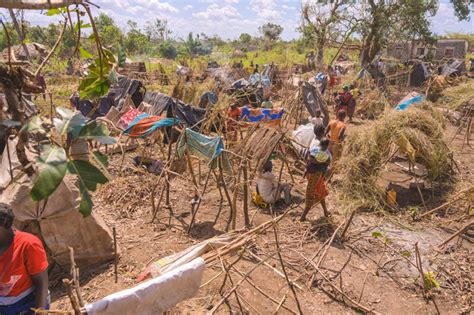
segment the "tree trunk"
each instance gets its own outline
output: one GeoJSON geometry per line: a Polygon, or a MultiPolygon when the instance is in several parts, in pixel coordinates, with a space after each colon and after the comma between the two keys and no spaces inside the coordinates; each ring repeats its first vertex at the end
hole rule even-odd
{"type": "Polygon", "coordinates": [[[24,41],[24,36],[19,24],[14,13],[13,9],[9,9],[9,12],[13,23],[20,40],[21,44],[26,55],[29,62],[30,61],[31,63],[31,57],[28,50],[27,46],[24,41]]]}
{"type": "Polygon", "coordinates": [[[325,38],[325,34],[321,34],[321,36],[318,36],[317,43],[317,58],[316,60],[318,68],[322,69],[321,68],[323,67],[324,55],[325,38]]]}

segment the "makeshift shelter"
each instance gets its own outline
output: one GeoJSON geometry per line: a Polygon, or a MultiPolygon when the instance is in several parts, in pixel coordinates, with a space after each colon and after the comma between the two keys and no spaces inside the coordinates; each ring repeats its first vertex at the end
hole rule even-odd
{"type": "Polygon", "coordinates": [[[89,116],[94,119],[98,117],[105,116],[110,110],[113,107],[120,111],[124,105],[125,99],[129,94],[134,106],[137,107],[142,103],[145,90],[142,82],[138,80],[125,77],[126,76],[119,76],[117,84],[111,87],[107,95],[100,98],[97,108],[90,100],[81,100],[78,94],[73,95],[71,98],[71,102],[75,108],[81,112],[85,116],[89,116]]]}
{"type": "Polygon", "coordinates": [[[204,119],[206,114],[206,110],[199,108],[186,104],[180,100],[171,97],[165,94],[158,92],[146,92],[144,96],[144,102],[150,105],[150,114],[158,116],[165,114],[166,117],[170,118],[174,117],[180,119],[183,124],[188,127],[198,127],[202,123],[204,119]]]}
{"type": "Polygon", "coordinates": [[[312,117],[316,117],[316,111],[320,109],[323,119],[323,123],[326,127],[329,122],[329,114],[327,106],[318,89],[313,85],[307,82],[303,82],[302,86],[303,102],[307,110],[312,117]]]}
{"type": "Polygon", "coordinates": [[[278,129],[265,127],[261,127],[254,131],[244,145],[242,152],[245,152],[246,156],[251,157],[251,160],[257,163],[252,166],[256,172],[260,172],[262,170],[264,163],[268,160],[280,141],[284,138],[284,134],[278,129]]]}
{"type": "Polygon", "coordinates": [[[423,85],[426,80],[430,77],[430,73],[425,63],[418,61],[414,61],[416,62],[412,62],[412,69],[409,78],[409,84],[410,86],[419,87],[423,85]]]}
{"type": "MultiPolygon", "coordinates": [[[[66,176],[52,195],[44,201],[37,202],[33,201],[29,194],[35,181],[23,173],[16,154],[15,141],[10,140],[8,147],[10,151],[8,155],[5,151],[2,157],[2,162],[0,166],[0,186],[2,190],[0,194],[0,201],[12,206],[15,217],[15,228],[28,231],[39,236],[43,241],[50,260],[61,265],[68,265],[70,261],[69,252],[69,247],[73,247],[76,261],[79,265],[86,266],[97,265],[112,260],[114,256],[114,245],[112,233],[100,216],[94,212],[89,216],[85,218],[79,213],[79,206],[81,201],[79,190],[71,179],[66,176]]],[[[27,151],[28,159],[33,161],[34,157],[32,152],[27,151]]]]}
{"type": "Polygon", "coordinates": [[[447,77],[448,76],[458,76],[462,75],[466,72],[466,68],[464,60],[453,60],[452,62],[445,64],[442,70],[442,75],[447,77]]]}

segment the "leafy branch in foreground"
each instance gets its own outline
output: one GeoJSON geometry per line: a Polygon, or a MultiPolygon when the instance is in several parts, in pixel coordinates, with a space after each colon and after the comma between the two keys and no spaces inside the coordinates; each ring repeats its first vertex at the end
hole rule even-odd
{"type": "Polygon", "coordinates": [[[40,172],[30,193],[33,200],[38,201],[48,198],[58,187],[66,174],[71,174],[77,177],[81,198],[80,211],[84,216],[91,215],[93,204],[90,193],[96,190],[98,184],[104,184],[108,181],[107,162],[107,157],[97,150],[88,155],[88,160],[76,159],[71,149],[74,144],[90,140],[96,141],[102,144],[113,144],[116,140],[112,137],[106,125],[93,120],[89,120],[81,114],[62,107],[56,109],[61,118],[54,118],[52,128],[44,128],[41,119],[37,116],[33,117],[23,128],[24,131],[48,134],[52,144],[41,146],[41,152],[36,161],[40,172]]]}

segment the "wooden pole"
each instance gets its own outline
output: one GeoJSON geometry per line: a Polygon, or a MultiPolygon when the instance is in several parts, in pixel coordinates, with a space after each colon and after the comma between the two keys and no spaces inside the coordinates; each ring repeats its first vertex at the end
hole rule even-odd
{"type": "Polygon", "coordinates": [[[13,24],[19,37],[20,41],[26,56],[29,62],[33,61],[32,60],[27,46],[24,41],[24,33],[23,33],[17,20],[14,11],[10,7],[9,12],[13,24]]]}
{"type": "Polygon", "coordinates": [[[232,210],[230,214],[230,218],[229,218],[232,222],[232,229],[235,230],[236,228],[236,222],[237,196],[239,191],[240,185],[240,179],[243,167],[242,168],[242,164],[239,168],[238,174],[234,185],[234,189],[232,203],[232,210]]]}
{"type": "Polygon", "coordinates": [[[244,182],[243,193],[243,207],[244,217],[245,227],[249,227],[250,225],[250,220],[248,210],[249,187],[248,178],[248,160],[245,160],[243,168],[243,178],[244,182]]]}
{"type": "Polygon", "coordinates": [[[114,247],[114,269],[115,279],[115,283],[118,283],[118,262],[117,245],[116,229],[117,228],[113,227],[113,231],[114,247]]]}
{"type": "Polygon", "coordinates": [[[203,196],[208,185],[209,179],[212,172],[212,169],[210,168],[208,173],[206,179],[201,196],[199,196],[199,200],[195,210],[193,211],[191,221],[188,227],[187,232],[189,234],[193,225],[196,215],[199,209],[200,205],[202,201],[202,196],[203,196]]]}

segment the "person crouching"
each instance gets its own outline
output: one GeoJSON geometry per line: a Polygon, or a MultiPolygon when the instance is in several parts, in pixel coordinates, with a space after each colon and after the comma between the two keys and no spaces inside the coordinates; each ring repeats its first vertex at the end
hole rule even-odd
{"type": "Polygon", "coordinates": [[[264,165],[262,171],[258,176],[257,181],[257,192],[262,198],[265,203],[270,204],[274,204],[281,199],[283,193],[286,205],[290,204],[291,200],[291,186],[287,183],[278,183],[275,178],[272,172],[273,165],[270,159],[264,165]]]}

